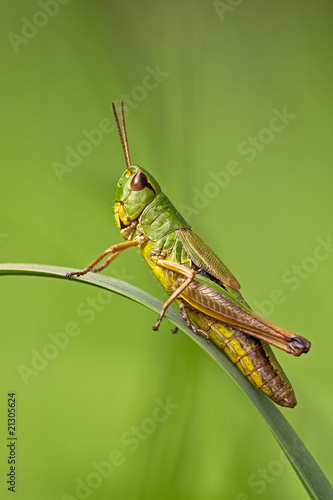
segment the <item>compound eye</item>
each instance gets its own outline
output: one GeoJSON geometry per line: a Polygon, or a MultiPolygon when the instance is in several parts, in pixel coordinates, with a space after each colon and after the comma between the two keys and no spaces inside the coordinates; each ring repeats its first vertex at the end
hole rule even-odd
{"type": "Polygon", "coordinates": [[[132,180],[130,185],[132,190],[137,191],[139,191],[143,189],[147,186],[148,181],[147,177],[143,172],[139,170],[135,175],[132,180]]]}

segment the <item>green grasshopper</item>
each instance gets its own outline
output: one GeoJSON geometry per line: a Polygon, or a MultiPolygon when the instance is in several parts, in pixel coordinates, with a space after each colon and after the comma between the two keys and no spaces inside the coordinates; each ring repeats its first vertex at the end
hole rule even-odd
{"type": "Polygon", "coordinates": [[[116,222],[122,236],[126,241],[109,247],[81,271],[68,273],[67,278],[83,275],[90,271],[98,272],[106,267],[127,248],[138,247],[141,254],[169,297],[162,307],[157,322],[152,329],[157,330],[167,309],[174,301],[178,304],[180,313],[188,327],[197,334],[201,334],[222,349],[249,381],[277,404],[287,407],[294,407],[297,403],[291,384],[271,350],[270,344],[296,356],[309,351],[311,345],[308,340],[274,325],[253,312],[240,293],[240,286],[237,280],[217,256],[192,230],[190,226],[178,212],[163,192],[154,177],[144,169],[131,165],[129,152],[122,100],[121,103],[121,128],[114,103],[112,105],[118,131],[126,162],[126,167],[117,184],[114,209],[116,222]],[[104,263],[95,267],[106,256],[104,263]]]}

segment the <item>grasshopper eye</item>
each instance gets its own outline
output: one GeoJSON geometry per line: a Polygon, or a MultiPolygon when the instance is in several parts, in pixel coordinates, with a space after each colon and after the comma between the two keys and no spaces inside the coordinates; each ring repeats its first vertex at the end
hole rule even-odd
{"type": "Polygon", "coordinates": [[[133,178],[130,185],[132,190],[137,191],[139,191],[143,189],[147,186],[148,181],[147,177],[142,171],[138,171],[133,178]]]}

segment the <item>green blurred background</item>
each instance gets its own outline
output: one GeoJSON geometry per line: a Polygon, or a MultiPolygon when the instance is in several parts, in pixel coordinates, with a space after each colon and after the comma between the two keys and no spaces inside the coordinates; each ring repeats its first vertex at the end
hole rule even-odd
{"type": "MultiPolygon", "coordinates": [[[[245,298],[270,320],[313,341],[311,353],[298,359],[279,352],[278,357],[293,384],[299,403],[295,410],[282,410],[328,476],[332,473],[331,281],[332,261],[331,234],[332,195],[331,98],[332,70],[332,4],[328,1],[176,2],[38,1],[1,2],[1,117],[2,129],[0,249],[2,262],[27,262],[81,268],[112,243],[122,241],[112,216],[115,185],[125,165],[116,131],[90,136],[88,144],[86,134],[112,120],[111,102],[125,96],[131,160],[152,172],[175,205],[189,218],[196,232],[217,252],[240,281],[245,298]],[[222,186],[212,182],[212,171],[223,176],[232,160],[237,169],[222,186]],[[290,117],[276,123],[271,119],[285,108],[290,117]],[[251,154],[247,151],[251,137],[260,138],[251,154]],[[80,152],[76,159],[65,157],[72,149],[80,152]],[[282,130],[266,131],[271,122],[282,130]],[[272,303],[279,289],[279,303],[272,303]]],[[[157,315],[132,302],[78,283],[30,277],[0,277],[1,303],[0,496],[7,499],[6,392],[17,392],[18,449],[17,499],[171,499],[184,500],[308,498],[305,492],[258,413],[217,364],[184,334],[170,335],[171,324],[165,320],[157,334],[150,329],[157,315]],[[65,348],[54,350],[52,337],[72,327],[80,334],[70,338],[65,348]],[[36,352],[54,356],[30,373],[36,352]],[[96,466],[114,459],[113,471],[104,464],[104,479],[96,474],[96,466]],[[168,401],[174,405],[167,414],[160,405],[168,401]]],[[[163,299],[164,294],[134,250],[127,250],[105,273],[132,283],[163,299]]]]}

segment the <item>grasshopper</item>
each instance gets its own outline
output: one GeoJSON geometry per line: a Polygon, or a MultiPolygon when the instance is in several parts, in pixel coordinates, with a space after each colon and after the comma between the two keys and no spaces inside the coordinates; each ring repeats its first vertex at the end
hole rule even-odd
{"type": "Polygon", "coordinates": [[[277,404],[286,407],[294,407],[297,403],[292,386],[272,351],[270,344],[296,356],[309,351],[311,344],[307,339],[276,326],[253,312],[240,293],[240,284],[229,270],[203,240],[198,237],[162,191],[158,183],[151,174],[142,168],[131,164],[128,145],[123,106],[121,100],[121,127],[114,103],[112,105],[116,123],[126,162],[126,167],[117,184],[114,207],[116,223],[125,241],[109,247],[83,270],[66,274],[67,278],[83,275],[90,271],[98,272],[104,269],[127,248],[138,247],[141,255],[166,292],[170,296],[161,309],[157,322],[152,328],[157,331],[168,307],[174,302],[178,304],[180,313],[188,327],[197,334],[201,334],[223,351],[254,386],[262,391],[277,404]],[[106,257],[104,264],[96,265],[106,257]]]}

